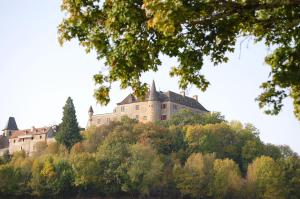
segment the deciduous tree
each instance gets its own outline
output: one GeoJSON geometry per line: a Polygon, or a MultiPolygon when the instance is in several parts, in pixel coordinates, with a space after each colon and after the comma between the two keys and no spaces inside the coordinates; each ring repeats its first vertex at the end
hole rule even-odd
{"type": "Polygon", "coordinates": [[[265,107],[268,114],[278,114],[282,107],[282,100],[289,95],[294,101],[294,112],[297,118],[300,119],[300,39],[299,35],[300,27],[300,0],[294,0],[238,0],[234,1],[204,0],[192,0],[188,1],[180,0],[130,0],[126,1],[120,0],[113,1],[109,0],[102,1],[96,0],[64,0],[62,4],[62,10],[67,14],[59,26],[59,39],[61,43],[76,38],[88,53],[93,50],[97,53],[98,59],[104,58],[108,70],[95,75],[94,80],[99,87],[95,92],[96,99],[102,104],[106,104],[110,101],[109,94],[112,82],[120,80],[121,88],[132,87],[137,96],[144,96],[147,91],[147,84],[141,81],[141,74],[148,71],[157,71],[161,63],[159,55],[162,54],[177,58],[179,64],[171,69],[170,76],[180,76],[179,87],[185,89],[190,84],[196,85],[200,89],[205,91],[209,84],[202,71],[204,63],[204,57],[209,57],[212,63],[216,65],[228,61],[228,52],[233,52],[238,38],[243,37],[253,37],[256,42],[261,41],[267,46],[276,48],[264,60],[272,68],[269,77],[261,86],[264,92],[257,98],[260,107],[265,107]]]}

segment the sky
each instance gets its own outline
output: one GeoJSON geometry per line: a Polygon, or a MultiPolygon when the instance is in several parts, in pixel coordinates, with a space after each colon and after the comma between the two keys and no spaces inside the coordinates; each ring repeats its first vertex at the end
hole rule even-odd
{"type": "MultiPolygon", "coordinates": [[[[28,0],[24,1],[16,0],[2,1],[0,3],[0,127],[4,128],[9,116],[15,117],[19,129],[47,126],[60,123],[62,116],[62,109],[68,96],[72,97],[76,109],[77,117],[80,126],[85,127],[87,123],[89,105],[92,105],[95,113],[102,113],[111,112],[115,105],[128,95],[131,89],[121,90],[118,83],[113,84],[110,104],[105,107],[99,105],[93,97],[95,87],[92,77],[104,67],[103,61],[98,61],[94,53],[86,54],[84,49],[80,47],[77,41],[73,40],[60,46],[58,42],[57,27],[65,15],[60,10],[60,0],[28,0]]],[[[288,145],[300,155],[300,122],[294,118],[292,102],[290,99],[285,100],[282,112],[277,116],[265,115],[254,99],[263,91],[259,89],[260,84],[268,79],[270,69],[264,62],[264,57],[272,51],[260,43],[255,43],[251,40],[238,40],[235,53],[228,54],[230,62],[214,67],[207,59],[204,63],[203,73],[211,84],[205,93],[194,87],[190,87],[185,91],[188,96],[198,95],[200,103],[208,110],[221,112],[227,120],[238,120],[244,123],[251,123],[259,129],[261,139],[266,143],[288,145]]],[[[179,93],[178,78],[170,78],[168,74],[170,67],[178,64],[176,60],[162,55],[162,67],[157,73],[150,72],[142,75],[143,82],[151,83],[155,79],[157,89],[164,91],[170,90],[179,93]]]]}

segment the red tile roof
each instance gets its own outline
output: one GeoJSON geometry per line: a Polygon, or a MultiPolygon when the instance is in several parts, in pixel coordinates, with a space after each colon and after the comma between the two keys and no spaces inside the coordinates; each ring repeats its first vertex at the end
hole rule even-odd
{"type": "Polygon", "coordinates": [[[23,135],[34,135],[43,134],[47,133],[47,132],[49,128],[50,127],[44,127],[40,128],[36,128],[21,130],[14,131],[10,138],[11,139],[16,138],[23,135]]]}

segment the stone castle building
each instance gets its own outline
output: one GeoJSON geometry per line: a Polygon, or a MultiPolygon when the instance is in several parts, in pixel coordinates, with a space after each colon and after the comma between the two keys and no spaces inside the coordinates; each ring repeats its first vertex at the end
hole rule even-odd
{"type": "Polygon", "coordinates": [[[136,97],[132,94],[130,94],[118,104],[112,113],[100,114],[95,115],[92,107],[91,106],[88,112],[89,116],[87,127],[95,125],[96,126],[107,124],[111,121],[118,120],[123,116],[127,116],[130,118],[138,120],[140,122],[146,123],[147,122],[152,122],[160,120],[168,120],[175,113],[179,110],[184,108],[200,114],[203,113],[208,112],[198,101],[198,96],[194,96],[193,98],[187,96],[186,97],[184,93],[178,94],[171,91],[163,92],[156,90],[155,82],[153,81],[151,87],[149,91],[146,95],[144,100],[140,99],[136,97]]]}
{"type": "Polygon", "coordinates": [[[10,117],[7,124],[3,130],[3,135],[0,136],[0,155],[4,153],[4,151],[8,150],[10,154],[13,154],[14,152],[24,150],[26,154],[31,155],[36,151],[36,144],[42,142],[47,143],[45,144],[50,143],[55,141],[54,136],[57,131],[57,126],[54,126],[38,128],[32,127],[31,129],[19,130],[18,128],[14,117],[10,117]]]}

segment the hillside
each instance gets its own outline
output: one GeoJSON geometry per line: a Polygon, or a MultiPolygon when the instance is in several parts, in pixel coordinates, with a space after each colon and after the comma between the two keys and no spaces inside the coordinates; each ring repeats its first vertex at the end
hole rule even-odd
{"type": "Polygon", "coordinates": [[[125,117],[120,122],[112,122],[108,125],[99,127],[91,127],[82,133],[84,139],[69,150],[56,143],[49,144],[41,143],[35,147],[39,150],[32,156],[27,158],[23,152],[15,153],[11,158],[7,153],[0,161],[0,197],[19,196],[23,198],[27,196],[44,197],[61,197],[65,198],[78,196],[91,197],[158,198],[252,198],[300,198],[300,157],[287,146],[279,146],[263,143],[259,137],[259,131],[251,124],[243,125],[239,122],[227,122],[220,113],[210,113],[203,115],[198,115],[183,109],[167,121],[143,124],[125,117]]]}

